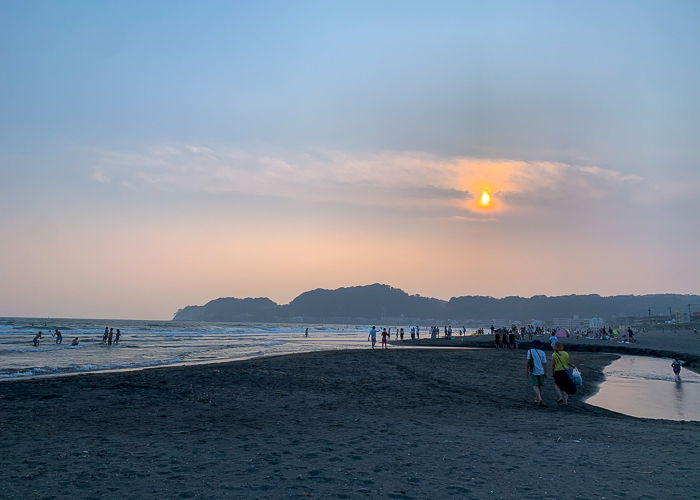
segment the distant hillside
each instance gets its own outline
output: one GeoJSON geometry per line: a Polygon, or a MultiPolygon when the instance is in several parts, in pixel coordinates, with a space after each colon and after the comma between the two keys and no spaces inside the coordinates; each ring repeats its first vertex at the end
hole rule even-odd
{"type": "Polygon", "coordinates": [[[346,287],[333,290],[318,289],[302,293],[288,304],[280,305],[267,298],[221,298],[213,300],[202,306],[188,306],[176,312],[174,319],[189,321],[275,321],[298,322],[365,322],[387,320],[435,320],[439,322],[447,320],[488,320],[497,319],[520,320],[564,318],[576,315],[580,317],[602,317],[608,319],[619,316],[646,316],[650,307],[654,315],[668,314],[669,308],[674,311],[686,311],[689,304],[700,304],[700,296],[673,294],[600,296],[596,295],[572,295],[551,297],[540,295],[529,298],[515,297],[498,298],[478,296],[453,297],[449,301],[406,294],[403,290],[380,284],[346,287]]]}

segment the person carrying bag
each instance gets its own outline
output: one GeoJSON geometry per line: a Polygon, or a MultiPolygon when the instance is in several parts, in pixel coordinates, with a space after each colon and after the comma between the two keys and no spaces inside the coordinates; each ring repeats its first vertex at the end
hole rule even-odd
{"type": "Polygon", "coordinates": [[[564,349],[562,342],[556,342],[552,356],[552,363],[553,377],[555,384],[555,388],[559,397],[557,403],[565,405],[568,404],[568,396],[577,393],[577,388],[572,376],[571,370],[575,367],[569,361],[569,354],[564,349]]]}

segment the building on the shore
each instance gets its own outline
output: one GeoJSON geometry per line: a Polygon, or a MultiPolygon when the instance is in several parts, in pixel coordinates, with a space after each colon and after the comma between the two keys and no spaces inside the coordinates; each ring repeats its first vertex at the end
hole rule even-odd
{"type": "Polygon", "coordinates": [[[603,318],[598,317],[594,317],[589,319],[589,322],[588,327],[593,329],[597,329],[602,328],[605,326],[605,322],[603,318]]]}
{"type": "Polygon", "coordinates": [[[601,328],[605,326],[605,322],[603,318],[599,317],[587,318],[580,318],[576,314],[571,318],[554,318],[552,321],[553,327],[558,328],[581,330],[592,328],[601,328]]]}

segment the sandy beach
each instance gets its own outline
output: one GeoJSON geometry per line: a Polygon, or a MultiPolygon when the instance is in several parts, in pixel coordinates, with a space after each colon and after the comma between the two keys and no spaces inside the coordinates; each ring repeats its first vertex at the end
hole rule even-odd
{"type": "Polygon", "coordinates": [[[557,407],[550,378],[544,394],[549,407],[536,409],[524,370],[523,351],[444,349],[388,349],[309,353],[205,366],[167,368],[127,373],[81,375],[62,379],[20,381],[0,384],[2,439],[0,451],[4,498],[182,498],[205,497],[250,498],[355,498],[699,498],[700,424],[632,418],[580,403],[601,378],[601,369],[615,357],[604,353],[572,353],[587,383],[568,407],[557,407]]]}

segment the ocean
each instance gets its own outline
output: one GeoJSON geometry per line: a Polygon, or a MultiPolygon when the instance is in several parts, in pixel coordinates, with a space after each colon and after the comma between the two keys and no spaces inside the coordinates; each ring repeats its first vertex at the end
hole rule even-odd
{"type": "Polygon", "coordinates": [[[0,380],[63,375],[90,372],[140,369],[167,365],[192,364],[245,359],[254,357],[324,350],[368,347],[367,336],[369,325],[334,325],[314,324],[310,325],[267,323],[225,323],[84,319],[0,318],[0,380]],[[122,333],[119,345],[107,345],[101,341],[105,327],[119,328],[122,333]],[[57,327],[63,335],[63,345],[56,345],[52,333],[57,327]],[[38,347],[33,347],[32,340],[38,331],[43,331],[43,339],[38,347]],[[77,336],[80,340],[79,346],[71,346],[71,342],[77,336]],[[309,327],[309,338],[305,337],[304,330],[309,327]]]}

